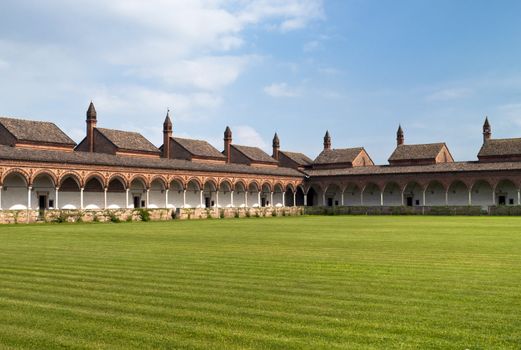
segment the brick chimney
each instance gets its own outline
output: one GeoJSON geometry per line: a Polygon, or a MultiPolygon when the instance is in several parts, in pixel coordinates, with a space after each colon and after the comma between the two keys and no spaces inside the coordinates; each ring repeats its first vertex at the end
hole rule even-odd
{"type": "Polygon", "coordinates": [[[224,133],[224,154],[226,157],[226,161],[227,163],[231,163],[231,150],[230,150],[232,142],[232,133],[231,129],[227,126],[224,133]]]}
{"type": "Polygon", "coordinates": [[[280,142],[277,133],[275,133],[272,144],[273,150],[273,152],[272,157],[277,160],[279,160],[279,156],[280,142]]]}
{"type": "Polygon", "coordinates": [[[86,135],[87,143],[88,147],[87,147],[89,152],[94,152],[94,129],[96,128],[97,122],[97,113],[94,106],[93,102],[91,101],[87,111],[86,114],[86,135]]]}
{"type": "Polygon", "coordinates": [[[172,124],[169,113],[169,109],[168,111],[163,124],[163,144],[162,157],[165,158],[170,158],[170,145],[172,134],[172,124]]]}

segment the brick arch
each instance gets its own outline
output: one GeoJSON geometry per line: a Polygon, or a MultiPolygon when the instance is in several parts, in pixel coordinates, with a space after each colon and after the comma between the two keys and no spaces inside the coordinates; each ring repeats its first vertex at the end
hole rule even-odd
{"type": "Polygon", "coordinates": [[[277,181],[273,182],[272,186],[272,190],[274,193],[277,186],[280,186],[281,191],[284,192],[286,191],[286,187],[284,183],[281,181],[277,181]]]}
{"type": "Polygon", "coordinates": [[[245,180],[240,179],[233,181],[233,188],[235,192],[237,184],[241,183],[243,187],[246,192],[248,190],[248,186],[245,180]]]}
{"type": "Polygon", "coordinates": [[[469,188],[471,191],[475,189],[475,186],[479,183],[483,183],[483,182],[490,186],[493,191],[497,183],[493,181],[489,181],[488,179],[484,178],[477,178],[473,180],[471,185],[469,188]]]}
{"type": "Polygon", "coordinates": [[[27,185],[29,185],[30,181],[30,175],[24,170],[20,168],[13,168],[9,169],[2,174],[1,183],[3,184],[5,180],[6,177],[14,173],[18,174],[18,175],[22,176],[22,177],[27,185]]]}
{"type": "Polygon", "coordinates": [[[187,184],[185,182],[183,178],[178,176],[173,176],[168,179],[168,186],[169,190],[171,188],[171,184],[175,181],[176,182],[180,185],[182,189],[185,189],[187,184]]]}
{"type": "Polygon", "coordinates": [[[128,182],[129,189],[133,181],[138,179],[141,180],[146,190],[150,188],[150,183],[146,177],[144,175],[140,174],[133,174],[135,175],[131,176],[128,182]]]}
{"type": "Polygon", "coordinates": [[[98,172],[89,172],[88,174],[84,176],[84,185],[85,185],[93,178],[97,178],[103,188],[106,188],[108,186],[107,177],[102,174],[98,172]]]}
{"type": "Polygon", "coordinates": [[[190,182],[194,181],[198,186],[200,190],[204,188],[204,184],[201,180],[200,178],[196,177],[191,177],[187,179],[185,183],[184,187],[186,190],[190,182]]]}
{"type": "MultiPolygon", "coordinates": [[[[382,187],[380,183],[379,185],[379,182],[369,181],[368,182],[364,182],[362,186],[359,187],[363,193],[366,190],[369,185],[373,185],[380,191],[382,191],[382,187]]],[[[402,192],[403,191],[403,187],[401,187],[402,192]]]]}
{"type": "Polygon", "coordinates": [[[115,179],[119,179],[122,183],[125,188],[129,188],[129,184],[126,177],[123,174],[119,173],[112,173],[107,179],[107,188],[110,184],[110,182],[111,182],[115,179]]]}
{"type": "Polygon", "coordinates": [[[283,186],[283,190],[286,191],[291,190],[292,194],[293,193],[296,191],[296,187],[293,183],[289,182],[287,183],[283,186]]]}
{"type": "Polygon", "coordinates": [[[46,175],[50,177],[55,187],[58,183],[58,178],[56,174],[49,170],[45,169],[40,169],[33,173],[30,179],[30,183],[31,187],[37,177],[41,175],[46,175]]]}
{"type": "Polygon", "coordinates": [[[273,187],[272,183],[271,183],[268,181],[263,181],[260,188],[262,193],[263,186],[264,187],[266,185],[268,186],[269,192],[273,192],[273,187]]]}
{"type": "Polygon", "coordinates": [[[497,188],[500,183],[504,181],[507,181],[512,183],[516,189],[520,189],[519,182],[510,177],[500,177],[502,178],[498,178],[493,184],[491,184],[494,191],[496,191],[497,188]]]}
{"type": "Polygon", "coordinates": [[[219,188],[218,186],[219,184],[217,179],[212,177],[206,177],[204,180],[203,187],[204,189],[204,185],[206,185],[208,183],[212,183],[214,188],[217,190],[219,188]]]}
{"type": "Polygon", "coordinates": [[[224,183],[227,183],[231,191],[232,189],[233,191],[234,187],[233,183],[230,179],[226,178],[221,178],[218,185],[218,189],[222,189],[221,188],[224,183]]]}
{"type": "Polygon", "coordinates": [[[443,191],[447,191],[448,187],[447,183],[446,182],[441,180],[433,179],[434,180],[429,180],[426,184],[425,189],[428,190],[431,185],[435,184],[439,184],[445,190],[443,191]]]}
{"type": "Polygon", "coordinates": [[[150,187],[151,187],[153,182],[156,181],[158,181],[162,183],[164,189],[168,189],[170,185],[170,183],[164,176],[160,175],[155,175],[150,178],[150,187]]]}
{"type": "Polygon", "coordinates": [[[58,186],[61,187],[62,184],[65,178],[69,177],[73,178],[80,188],[82,188],[84,185],[83,181],[83,177],[78,173],[74,171],[67,171],[65,172],[59,176],[58,186]]]}

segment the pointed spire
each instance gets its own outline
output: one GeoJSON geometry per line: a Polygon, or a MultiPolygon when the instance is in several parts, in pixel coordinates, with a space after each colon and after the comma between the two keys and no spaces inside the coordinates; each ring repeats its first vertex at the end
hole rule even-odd
{"type": "Polygon", "coordinates": [[[325,135],[324,138],[324,150],[331,149],[331,137],[328,130],[327,130],[325,135]]]}
{"type": "Polygon", "coordinates": [[[227,126],[224,133],[224,138],[227,139],[231,139],[232,137],[232,132],[229,126],[227,126]]]}
{"type": "Polygon", "coordinates": [[[273,150],[272,157],[277,160],[279,160],[279,156],[280,142],[277,133],[275,133],[273,139],[272,146],[273,150]]]}
{"type": "Polygon", "coordinates": [[[88,120],[95,119],[97,118],[97,114],[96,110],[92,101],[91,101],[86,114],[88,120]]]}
{"type": "Polygon", "coordinates": [[[164,121],[163,126],[164,131],[171,131],[172,129],[172,122],[170,118],[170,111],[168,108],[167,113],[167,114],[164,121]]]}
{"type": "Polygon", "coordinates": [[[276,132],[274,135],[272,146],[273,144],[273,147],[280,147],[280,141],[278,136],[276,132]]]}
{"type": "Polygon", "coordinates": [[[487,140],[491,139],[492,133],[491,127],[489,122],[488,120],[488,116],[486,116],[483,126],[483,140],[484,144],[487,140]]]}
{"type": "Polygon", "coordinates": [[[401,125],[400,123],[397,132],[397,146],[403,145],[404,143],[404,133],[401,127],[401,125]]]}
{"type": "Polygon", "coordinates": [[[226,157],[226,161],[227,163],[231,163],[231,152],[232,136],[232,132],[229,126],[227,126],[224,133],[224,149],[223,153],[226,157]]]}

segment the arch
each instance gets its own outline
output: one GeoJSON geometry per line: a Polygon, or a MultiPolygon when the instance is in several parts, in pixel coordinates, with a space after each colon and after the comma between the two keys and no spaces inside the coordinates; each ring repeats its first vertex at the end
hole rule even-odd
{"type": "Polygon", "coordinates": [[[107,184],[110,184],[110,182],[117,178],[123,184],[125,188],[129,188],[129,184],[126,178],[123,174],[119,173],[112,173],[107,179],[107,184]]]}
{"type": "Polygon", "coordinates": [[[203,188],[204,188],[204,186],[200,179],[199,179],[195,177],[190,177],[186,182],[186,188],[187,190],[191,183],[193,187],[195,184],[199,190],[203,188]]]}
{"type": "Polygon", "coordinates": [[[338,206],[342,205],[342,189],[340,185],[335,183],[330,183],[325,189],[324,194],[324,198],[322,199],[323,203],[321,204],[328,206],[338,206]]]}
{"type": "Polygon", "coordinates": [[[126,194],[127,187],[124,178],[118,175],[109,177],[107,188],[107,208],[114,209],[125,208],[127,204],[127,192],[126,194]]]}
{"type": "Polygon", "coordinates": [[[127,187],[125,181],[121,177],[117,176],[114,176],[110,177],[108,182],[107,189],[108,192],[125,192],[127,187]]]}
{"type": "Polygon", "coordinates": [[[84,192],[104,192],[104,186],[102,180],[100,179],[96,176],[92,176],[86,182],[85,181],[84,192]]]}
{"type": "Polygon", "coordinates": [[[361,205],[361,189],[359,185],[355,183],[347,183],[344,189],[344,205],[349,206],[357,206],[361,205]]]}
{"type": "Polygon", "coordinates": [[[23,210],[29,208],[29,202],[28,195],[29,191],[28,182],[28,177],[22,172],[17,171],[13,169],[3,176],[3,188],[1,189],[6,195],[2,195],[2,199],[1,208],[12,210],[23,210]]]}
{"type": "Polygon", "coordinates": [[[169,188],[169,184],[167,180],[164,176],[160,175],[154,175],[150,180],[150,186],[152,189],[154,181],[155,182],[160,182],[164,190],[169,188]]]}
{"type": "Polygon", "coordinates": [[[102,188],[105,188],[107,184],[106,183],[105,178],[101,173],[97,172],[92,172],[85,176],[84,179],[84,187],[86,188],[88,183],[94,178],[101,184],[102,188]]]}
{"type": "Polygon", "coordinates": [[[260,188],[258,183],[255,181],[250,181],[248,185],[248,192],[252,193],[254,192],[258,192],[260,188]]]}
{"type": "Polygon", "coordinates": [[[464,206],[469,205],[469,195],[468,186],[461,180],[455,180],[448,186],[447,191],[447,199],[448,205],[457,205],[464,206]]]}
{"type": "Polygon", "coordinates": [[[235,188],[232,186],[232,182],[229,180],[225,179],[221,181],[220,180],[219,186],[219,190],[222,191],[228,191],[228,192],[233,190],[235,188]]]}
{"type": "Polygon", "coordinates": [[[431,180],[427,185],[425,189],[425,206],[443,206],[447,205],[446,200],[446,189],[443,183],[437,180],[431,180]]]}
{"type": "Polygon", "coordinates": [[[370,183],[366,183],[363,187],[362,194],[362,205],[367,206],[377,206],[381,205],[381,189],[379,185],[373,182],[368,182],[370,183]]]}
{"type": "Polygon", "coordinates": [[[233,187],[234,191],[238,192],[238,193],[246,191],[247,187],[245,181],[241,180],[238,180],[234,182],[233,187]]]}
{"type": "Polygon", "coordinates": [[[423,197],[424,193],[424,189],[422,185],[415,181],[411,181],[406,184],[403,190],[403,205],[410,206],[424,206],[424,199],[423,197]]]}
{"type": "Polygon", "coordinates": [[[45,169],[41,169],[43,170],[39,170],[32,174],[30,181],[31,186],[32,185],[38,177],[42,176],[43,175],[48,176],[51,180],[53,184],[53,186],[56,186],[57,182],[57,176],[53,173],[52,172],[45,169]]]}
{"type": "Polygon", "coordinates": [[[207,178],[204,183],[203,188],[204,188],[206,192],[206,190],[212,191],[216,191],[218,187],[217,182],[215,179],[211,178],[207,178]]]}
{"type": "Polygon", "coordinates": [[[402,204],[402,189],[400,185],[396,182],[395,181],[391,181],[387,183],[386,183],[383,188],[383,205],[386,206],[401,206],[402,204]]]}
{"type": "Polygon", "coordinates": [[[297,188],[291,183],[287,183],[284,187],[286,191],[287,193],[287,191],[291,191],[293,193],[295,192],[295,188],[297,188]]]}
{"type": "Polygon", "coordinates": [[[170,189],[173,191],[182,191],[185,187],[183,182],[182,179],[178,178],[174,178],[170,181],[169,185],[169,189],[170,189]]]}
{"type": "Polygon", "coordinates": [[[513,205],[517,204],[519,200],[518,193],[518,188],[515,183],[515,182],[507,178],[502,178],[497,184],[494,189],[495,199],[495,205],[513,205]]]}
{"type": "Polygon", "coordinates": [[[148,181],[144,176],[139,174],[136,174],[132,176],[129,181],[129,188],[131,188],[133,183],[137,181],[141,182],[144,188],[144,189],[148,189],[150,185],[148,181]]]}
{"type": "Polygon", "coordinates": [[[488,181],[483,179],[479,179],[474,182],[471,186],[470,190],[471,194],[471,205],[480,205],[485,208],[489,206],[489,205],[493,205],[494,199],[493,193],[494,191],[492,185],[488,181]]]}
{"type": "Polygon", "coordinates": [[[273,187],[271,183],[267,182],[263,182],[261,186],[261,191],[264,193],[268,193],[273,192],[273,187]]]}
{"type": "Polygon", "coordinates": [[[73,187],[77,187],[77,191],[79,191],[82,186],[81,178],[75,173],[67,173],[60,177],[60,180],[59,185],[60,191],[72,191],[76,189],[73,187]]]}
{"type": "Polygon", "coordinates": [[[6,171],[2,174],[2,185],[3,185],[5,180],[8,176],[12,174],[16,174],[22,178],[27,186],[30,182],[30,177],[28,173],[22,169],[18,168],[13,168],[6,171]]]}
{"type": "Polygon", "coordinates": [[[60,175],[58,183],[59,183],[60,190],[61,188],[63,183],[67,178],[71,178],[77,185],[79,189],[80,188],[83,186],[82,177],[80,174],[74,171],[69,171],[60,175]]]}

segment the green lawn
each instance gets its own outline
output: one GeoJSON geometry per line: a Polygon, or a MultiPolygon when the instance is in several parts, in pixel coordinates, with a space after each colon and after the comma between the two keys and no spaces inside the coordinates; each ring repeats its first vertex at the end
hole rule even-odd
{"type": "Polygon", "coordinates": [[[98,348],[109,349],[148,348],[181,348],[358,349],[517,349],[521,348],[521,218],[493,217],[286,217],[151,223],[35,225],[0,226],[0,348],[98,348]]]}

